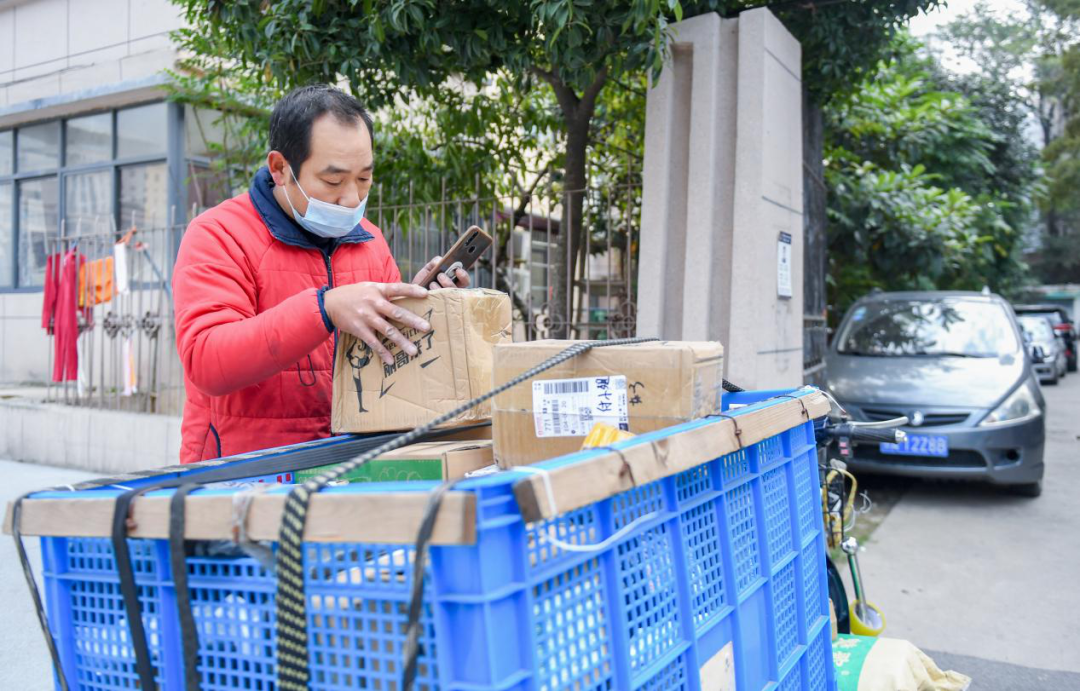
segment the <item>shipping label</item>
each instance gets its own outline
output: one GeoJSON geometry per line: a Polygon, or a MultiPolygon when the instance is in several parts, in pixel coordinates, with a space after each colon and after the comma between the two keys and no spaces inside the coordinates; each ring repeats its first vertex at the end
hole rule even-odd
{"type": "Polygon", "coordinates": [[[537,380],[533,382],[533,406],[536,437],[559,437],[586,436],[596,422],[602,422],[624,430],[629,430],[628,417],[627,383],[624,375],[552,380],[537,380]]]}

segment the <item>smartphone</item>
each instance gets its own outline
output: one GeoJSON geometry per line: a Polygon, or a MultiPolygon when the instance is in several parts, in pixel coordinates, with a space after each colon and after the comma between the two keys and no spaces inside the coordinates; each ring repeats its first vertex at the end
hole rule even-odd
{"type": "Polygon", "coordinates": [[[456,283],[457,279],[455,269],[470,270],[477,260],[493,243],[492,237],[483,230],[477,226],[472,226],[460,237],[443,257],[440,263],[429,279],[433,280],[441,273],[446,273],[456,283]]]}

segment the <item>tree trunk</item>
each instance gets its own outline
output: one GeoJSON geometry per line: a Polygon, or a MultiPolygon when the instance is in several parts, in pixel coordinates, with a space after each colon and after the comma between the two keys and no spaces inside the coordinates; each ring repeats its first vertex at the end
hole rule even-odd
{"type": "Polygon", "coordinates": [[[553,338],[568,338],[571,332],[573,284],[578,253],[582,243],[584,202],[587,183],[587,153],[591,120],[595,111],[596,100],[607,79],[607,68],[602,68],[580,97],[554,73],[534,67],[532,71],[546,81],[554,91],[563,115],[566,142],[564,154],[564,180],[563,213],[552,258],[549,312],[552,327],[549,335],[553,338]]]}
{"type": "Polygon", "coordinates": [[[567,118],[564,179],[563,210],[554,256],[555,260],[552,272],[552,322],[554,329],[552,336],[556,338],[568,338],[571,334],[571,325],[575,319],[573,307],[573,289],[580,249],[582,243],[584,200],[587,178],[588,120],[567,118]]]}

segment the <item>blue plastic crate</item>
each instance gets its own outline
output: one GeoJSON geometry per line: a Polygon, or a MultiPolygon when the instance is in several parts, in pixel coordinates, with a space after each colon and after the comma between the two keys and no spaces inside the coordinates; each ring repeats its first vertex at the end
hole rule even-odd
{"type": "MultiPolygon", "coordinates": [[[[453,691],[589,689],[695,691],[701,688],[700,669],[729,652],[739,689],[834,690],[813,422],[805,422],[768,440],[547,521],[524,523],[511,490],[526,472],[507,472],[464,482],[457,489],[477,493],[477,544],[433,547],[427,571],[417,689],[453,691]],[[638,520],[624,538],[596,552],[567,552],[546,537],[581,545],[596,543],[638,520]]],[[[311,689],[399,689],[414,549],[412,545],[306,543],[305,548],[311,689]]],[[[103,690],[139,688],[111,546],[107,538],[42,538],[48,615],[67,677],[77,688],[103,690]]],[[[275,674],[275,577],[250,558],[190,557],[186,565],[200,647],[202,689],[273,689],[275,674]]],[[[182,661],[174,591],[166,541],[130,540],[152,660],[162,689],[182,689],[182,661]]],[[[435,483],[371,484],[329,488],[329,492],[429,491],[435,483]]],[[[728,403],[751,404],[731,413],[737,416],[777,403],[761,391],[731,396],[728,403]]],[[[621,443],[622,447],[719,422],[715,419],[692,422],[621,443]]],[[[550,468],[576,462],[599,452],[587,452],[542,463],[550,468]]]]}

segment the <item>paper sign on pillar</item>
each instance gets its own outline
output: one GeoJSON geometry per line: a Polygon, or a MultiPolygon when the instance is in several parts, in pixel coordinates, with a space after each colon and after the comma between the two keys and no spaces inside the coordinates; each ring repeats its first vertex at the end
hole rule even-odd
{"type": "MultiPolygon", "coordinates": [[[[528,464],[577,451],[596,421],[638,434],[721,412],[723,348],[719,342],[654,342],[595,348],[554,367],[495,397],[493,407],[493,432],[495,460],[502,467],[528,464]]],[[[496,346],[494,382],[497,387],[569,347],[574,341],[549,340],[496,346]]]]}
{"type": "MultiPolygon", "coordinates": [[[[391,353],[394,362],[386,364],[362,341],[349,334],[339,333],[335,362],[331,427],[334,433],[365,433],[411,429],[427,423],[491,389],[494,346],[511,341],[511,310],[509,296],[498,291],[483,289],[440,289],[430,291],[427,297],[402,299],[394,302],[427,320],[432,328],[425,333],[396,323],[406,338],[413,342],[418,353],[410,355],[384,337],[383,344],[391,353]]],[[[455,426],[484,421],[490,419],[490,405],[482,404],[463,413],[445,426],[455,426]]]]}

